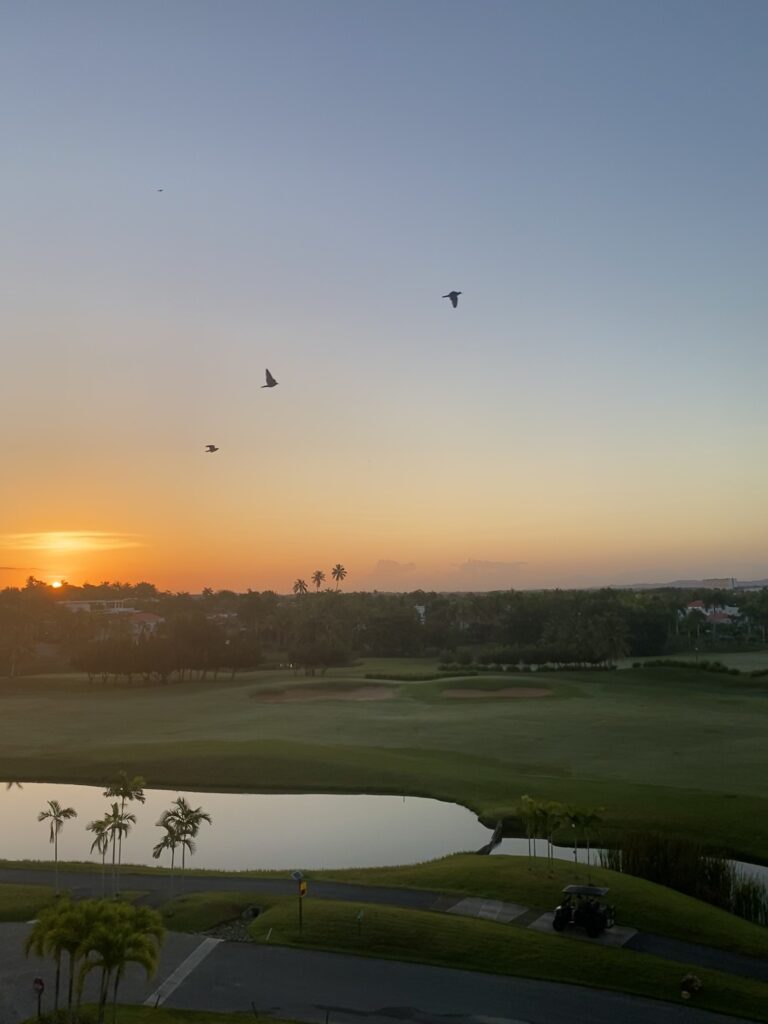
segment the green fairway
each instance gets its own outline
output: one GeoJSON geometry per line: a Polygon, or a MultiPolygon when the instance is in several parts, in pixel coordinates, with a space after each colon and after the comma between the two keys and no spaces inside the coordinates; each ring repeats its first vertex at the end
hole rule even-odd
{"type": "Polygon", "coordinates": [[[150,686],[90,684],[81,676],[22,678],[0,682],[0,778],[102,784],[120,768],[143,774],[153,787],[266,791],[357,791],[419,794],[463,803],[491,822],[513,812],[521,794],[605,808],[606,836],[629,827],[677,832],[750,858],[768,860],[768,681],[669,668],[615,672],[521,673],[386,684],[365,679],[366,672],[428,674],[436,669],[435,660],[377,659],[311,679],[285,671],[254,672],[237,679],[150,686]],[[355,700],[351,689],[377,686],[392,693],[387,700],[355,700]],[[494,694],[453,700],[444,693],[455,688],[494,694]],[[300,699],[282,700],[278,691],[298,688],[300,699]],[[498,689],[521,690],[523,696],[499,697],[498,689]],[[530,696],[529,688],[548,690],[548,696],[530,696]],[[302,700],[308,691],[331,699],[302,700]]]}

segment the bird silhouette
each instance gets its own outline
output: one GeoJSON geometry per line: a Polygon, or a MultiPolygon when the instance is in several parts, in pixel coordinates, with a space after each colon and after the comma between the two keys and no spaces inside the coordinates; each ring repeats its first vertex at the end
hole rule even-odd
{"type": "Polygon", "coordinates": [[[163,188],[159,188],[155,190],[158,192],[163,192],[164,190],[163,188]]]}
{"type": "Polygon", "coordinates": [[[463,293],[459,291],[452,291],[447,294],[441,297],[450,299],[452,305],[454,309],[457,308],[458,302],[458,296],[463,293]]]}
{"type": "Polygon", "coordinates": [[[219,450],[219,448],[213,444],[210,444],[206,445],[206,452],[209,453],[213,453],[219,450]]]}
{"type": "Polygon", "coordinates": [[[275,387],[278,383],[272,375],[268,369],[266,369],[266,384],[261,386],[263,388],[270,388],[275,387]]]}

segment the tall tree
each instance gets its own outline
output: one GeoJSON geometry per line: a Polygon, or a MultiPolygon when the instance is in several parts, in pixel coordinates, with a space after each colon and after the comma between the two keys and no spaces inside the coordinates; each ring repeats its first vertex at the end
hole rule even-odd
{"type": "Polygon", "coordinates": [[[313,573],[311,578],[316,587],[317,594],[319,593],[321,586],[326,580],[326,574],[321,570],[317,570],[313,573]]]}
{"type": "Polygon", "coordinates": [[[54,845],[55,872],[55,887],[56,895],[59,895],[58,872],[58,837],[65,821],[78,816],[73,808],[62,808],[59,801],[55,800],[48,800],[48,808],[39,812],[37,820],[40,822],[48,820],[50,824],[49,842],[54,845]]]}
{"type": "Polygon", "coordinates": [[[308,591],[308,587],[306,582],[302,579],[297,579],[293,585],[293,593],[297,595],[305,595],[308,591]]]}
{"type": "MultiPolygon", "coordinates": [[[[132,802],[145,803],[146,798],[144,792],[146,781],[142,776],[129,777],[125,771],[120,771],[104,792],[105,797],[118,797],[120,802],[120,813],[124,814],[126,802],[132,802]]],[[[131,827],[119,832],[118,849],[118,876],[122,858],[122,843],[123,831],[127,834],[131,827]]],[[[135,816],[129,816],[129,821],[136,822],[135,816]]]]}
{"type": "Polygon", "coordinates": [[[109,848],[110,838],[110,829],[108,817],[95,820],[87,824],[86,829],[94,833],[94,838],[91,844],[90,852],[98,851],[102,858],[102,897],[106,896],[106,854],[109,848]]]}
{"type": "Polygon", "coordinates": [[[195,850],[194,840],[198,835],[201,824],[205,822],[212,824],[212,817],[200,807],[192,808],[183,796],[179,796],[173,803],[169,810],[165,811],[159,820],[158,825],[166,828],[170,825],[175,832],[182,851],[182,885],[186,863],[186,854],[187,850],[193,855],[195,850]]]}
{"type": "Polygon", "coordinates": [[[82,948],[87,958],[80,972],[83,978],[92,970],[101,970],[99,990],[97,1024],[103,1024],[110,983],[112,987],[113,1021],[115,1021],[118,990],[127,964],[135,963],[145,968],[148,978],[154,973],[158,965],[159,951],[164,935],[162,920],[158,912],[146,907],[139,907],[126,903],[102,903],[98,918],[82,948]]]}
{"type": "Polygon", "coordinates": [[[58,1008],[60,985],[62,948],[57,945],[54,938],[54,927],[57,911],[57,905],[55,904],[40,911],[36,920],[31,930],[26,937],[24,945],[25,956],[29,956],[30,951],[39,957],[52,956],[55,966],[54,995],[54,1013],[58,1008]]]}
{"type": "Polygon", "coordinates": [[[164,815],[156,824],[165,829],[165,834],[159,842],[152,848],[152,855],[154,859],[159,859],[162,854],[165,850],[170,850],[171,854],[171,896],[173,896],[174,884],[175,852],[181,841],[180,837],[172,821],[170,822],[164,815]]]}
{"type": "Polygon", "coordinates": [[[123,835],[129,832],[132,824],[136,823],[136,816],[130,812],[121,811],[120,806],[117,802],[112,802],[111,809],[105,817],[105,824],[111,838],[112,852],[112,866],[113,894],[117,895],[119,891],[119,861],[117,857],[117,850],[123,835]]]}
{"type": "Polygon", "coordinates": [[[331,570],[331,574],[336,583],[336,591],[338,591],[340,585],[347,575],[347,571],[341,563],[337,563],[331,570]]]}

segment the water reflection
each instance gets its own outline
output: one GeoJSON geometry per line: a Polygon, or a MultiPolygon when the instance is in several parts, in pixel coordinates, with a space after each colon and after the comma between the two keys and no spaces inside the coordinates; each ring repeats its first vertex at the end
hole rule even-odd
{"type": "MultiPolygon", "coordinates": [[[[471,812],[457,805],[421,798],[386,796],[319,794],[233,794],[184,792],[189,803],[210,813],[214,824],[201,826],[192,867],[232,870],[298,867],[358,867],[412,863],[463,850],[476,850],[489,840],[490,834],[471,812]]],[[[48,827],[37,822],[37,814],[52,798],[77,811],[77,818],[66,822],[58,838],[59,860],[101,861],[89,851],[94,835],[85,826],[108,812],[110,802],[97,787],[27,783],[22,787],[0,788],[0,858],[53,860],[53,848],[48,842],[48,827]]],[[[123,842],[123,863],[170,866],[170,855],[159,862],[152,859],[151,849],[163,836],[155,822],[180,793],[146,789],[146,803],[126,805],[138,821],[123,842]]]]}

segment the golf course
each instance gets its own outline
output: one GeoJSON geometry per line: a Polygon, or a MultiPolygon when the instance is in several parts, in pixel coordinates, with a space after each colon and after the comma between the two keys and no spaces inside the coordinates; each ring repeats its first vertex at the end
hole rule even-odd
{"type": "MultiPolygon", "coordinates": [[[[433,659],[372,659],[309,678],[285,668],[162,685],[90,682],[85,675],[69,674],[3,679],[0,686],[0,779],[102,785],[119,769],[143,775],[150,787],[263,792],[358,792],[421,795],[464,804],[491,826],[503,818],[512,832],[521,795],[602,809],[604,842],[628,830],[654,831],[688,838],[743,859],[768,862],[768,745],[765,741],[768,706],[768,677],[723,674],[681,667],[647,667],[598,672],[537,672],[441,676],[433,659]]],[[[768,653],[750,656],[750,671],[768,664],[768,653]]]]}

